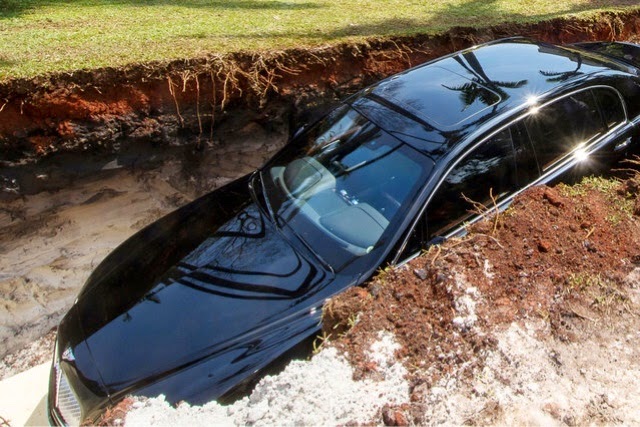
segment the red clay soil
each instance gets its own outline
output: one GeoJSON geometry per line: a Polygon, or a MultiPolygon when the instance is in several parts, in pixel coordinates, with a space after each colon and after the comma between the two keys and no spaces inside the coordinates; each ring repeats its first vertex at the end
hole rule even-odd
{"type": "Polygon", "coordinates": [[[123,426],[126,414],[130,411],[134,403],[134,399],[130,397],[126,397],[113,407],[107,408],[97,424],[101,426],[123,426]]]}
{"type": "Polygon", "coordinates": [[[628,40],[640,33],[640,10],[622,13],[604,13],[592,19],[562,18],[536,24],[508,24],[487,28],[457,28],[437,36],[400,37],[307,50],[296,49],[267,53],[240,53],[164,63],[154,63],[43,76],[29,80],[0,81],[0,161],[31,160],[54,153],[94,149],[117,151],[121,145],[147,139],[164,144],[214,143],[225,135],[225,122],[232,121],[231,127],[242,128],[251,122],[267,123],[272,120],[304,121],[306,112],[323,107],[379,79],[430,59],[482,42],[515,35],[524,35],[555,43],[595,40],[628,40]]]}
{"type": "Polygon", "coordinates": [[[535,318],[549,323],[555,338],[564,341],[578,340],[598,325],[594,320],[610,319],[627,311],[627,291],[632,284],[626,278],[632,270],[640,265],[640,174],[623,182],[591,178],[576,186],[540,187],[530,189],[518,197],[507,211],[472,226],[467,236],[430,249],[427,253],[399,269],[382,271],[364,288],[353,288],[328,303],[324,310],[324,333],[336,339],[333,343],[346,352],[356,370],[356,377],[376,376],[376,369],[364,355],[381,330],[392,332],[403,348],[396,353],[410,372],[411,404],[400,408],[385,408],[379,421],[388,425],[403,424],[409,420],[418,424],[428,421],[421,418],[422,394],[447,375],[453,374],[460,380],[468,379],[482,368],[484,357],[495,344],[492,333],[509,324],[535,318]]]}

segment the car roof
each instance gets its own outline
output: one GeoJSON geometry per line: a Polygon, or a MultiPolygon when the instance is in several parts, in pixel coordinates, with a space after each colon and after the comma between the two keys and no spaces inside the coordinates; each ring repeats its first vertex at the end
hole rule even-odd
{"type": "Polygon", "coordinates": [[[566,48],[518,37],[500,40],[477,46],[428,62],[386,79],[366,89],[352,105],[384,129],[435,159],[446,153],[458,142],[492,118],[526,107],[530,102],[585,80],[591,76],[615,69],[622,71],[623,67],[598,56],[572,48],[566,48]]]}

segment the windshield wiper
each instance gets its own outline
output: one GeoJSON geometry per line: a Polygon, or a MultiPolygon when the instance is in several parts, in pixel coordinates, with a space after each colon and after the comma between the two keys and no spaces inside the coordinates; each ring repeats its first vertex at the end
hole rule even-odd
{"type": "Polygon", "coordinates": [[[295,235],[302,244],[306,247],[309,252],[313,254],[320,263],[333,274],[335,273],[335,272],[332,266],[322,258],[322,256],[316,252],[316,251],[308,242],[297,233],[296,232],[292,230],[294,235],[295,235]]]}
{"type": "Polygon", "coordinates": [[[266,195],[265,189],[262,177],[260,171],[256,171],[251,178],[249,187],[251,196],[253,200],[256,204],[262,208],[262,209],[272,221],[275,225],[279,227],[278,221],[266,195]],[[256,180],[260,182],[257,188],[255,184],[256,180]]]}
{"type": "MultiPolygon", "coordinates": [[[[269,201],[261,174],[261,171],[257,171],[251,179],[249,188],[252,198],[258,205],[262,207],[265,212],[269,217],[280,233],[282,234],[282,228],[279,216],[274,211],[269,201]],[[256,179],[260,182],[259,191],[256,191],[255,183],[256,179]]],[[[323,259],[313,248],[307,241],[300,236],[292,229],[288,227],[309,252],[328,270],[334,275],[334,270],[332,266],[323,259]]]]}

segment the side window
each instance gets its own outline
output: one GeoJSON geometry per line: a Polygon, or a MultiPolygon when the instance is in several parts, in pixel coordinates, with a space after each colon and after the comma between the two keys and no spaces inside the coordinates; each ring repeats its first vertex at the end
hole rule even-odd
{"type": "Polygon", "coordinates": [[[603,120],[608,129],[612,128],[626,120],[624,109],[619,96],[615,91],[603,88],[595,88],[593,92],[603,117],[603,120]]]}
{"type": "Polygon", "coordinates": [[[516,167],[511,129],[507,128],[483,143],[471,152],[450,171],[429,203],[426,213],[427,233],[428,239],[448,233],[474,215],[474,203],[480,203],[489,208],[493,206],[492,194],[497,204],[518,189],[516,167]]]}
{"type": "Polygon", "coordinates": [[[588,90],[568,96],[542,108],[538,112],[527,117],[525,122],[535,149],[537,159],[542,172],[548,169],[564,157],[579,145],[587,142],[604,133],[605,129],[592,92],[588,90]]]}
{"type": "Polygon", "coordinates": [[[517,175],[517,184],[520,189],[539,178],[540,173],[536,156],[525,126],[522,121],[518,121],[510,126],[510,132],[514,145],[515,159],[517,175]]]}

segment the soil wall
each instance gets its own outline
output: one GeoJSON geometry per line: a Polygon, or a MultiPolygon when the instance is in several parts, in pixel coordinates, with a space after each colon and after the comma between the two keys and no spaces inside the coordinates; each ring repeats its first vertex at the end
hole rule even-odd
{"type": "Polygon", "coordinates": [[[293,123],[300,123],[338,99],[381,78],[441,55],[482,42],[515,35],[529,36],[555,43],[569,43],[578,41],[629,39],[640,31],[640,10],[622,13],[604,13],[589,19],[562,18],[536,24],[504,25],[481,29],[455,28],[448,33],[434,36],[418,35],[306,50],[290,50],[266,53],[240,53],[165,63],[156,63],[43,76],[30,80],[12,80],[0,84],[0,168],[44,158],[56,153],[84,153],[88,152],[117,153],[141,142],[150,142],[157,146],[191,145],[196,148],[230,142],[238,130],[257,125],[268,131],[282,132],[285,139],[293,123]]]}

